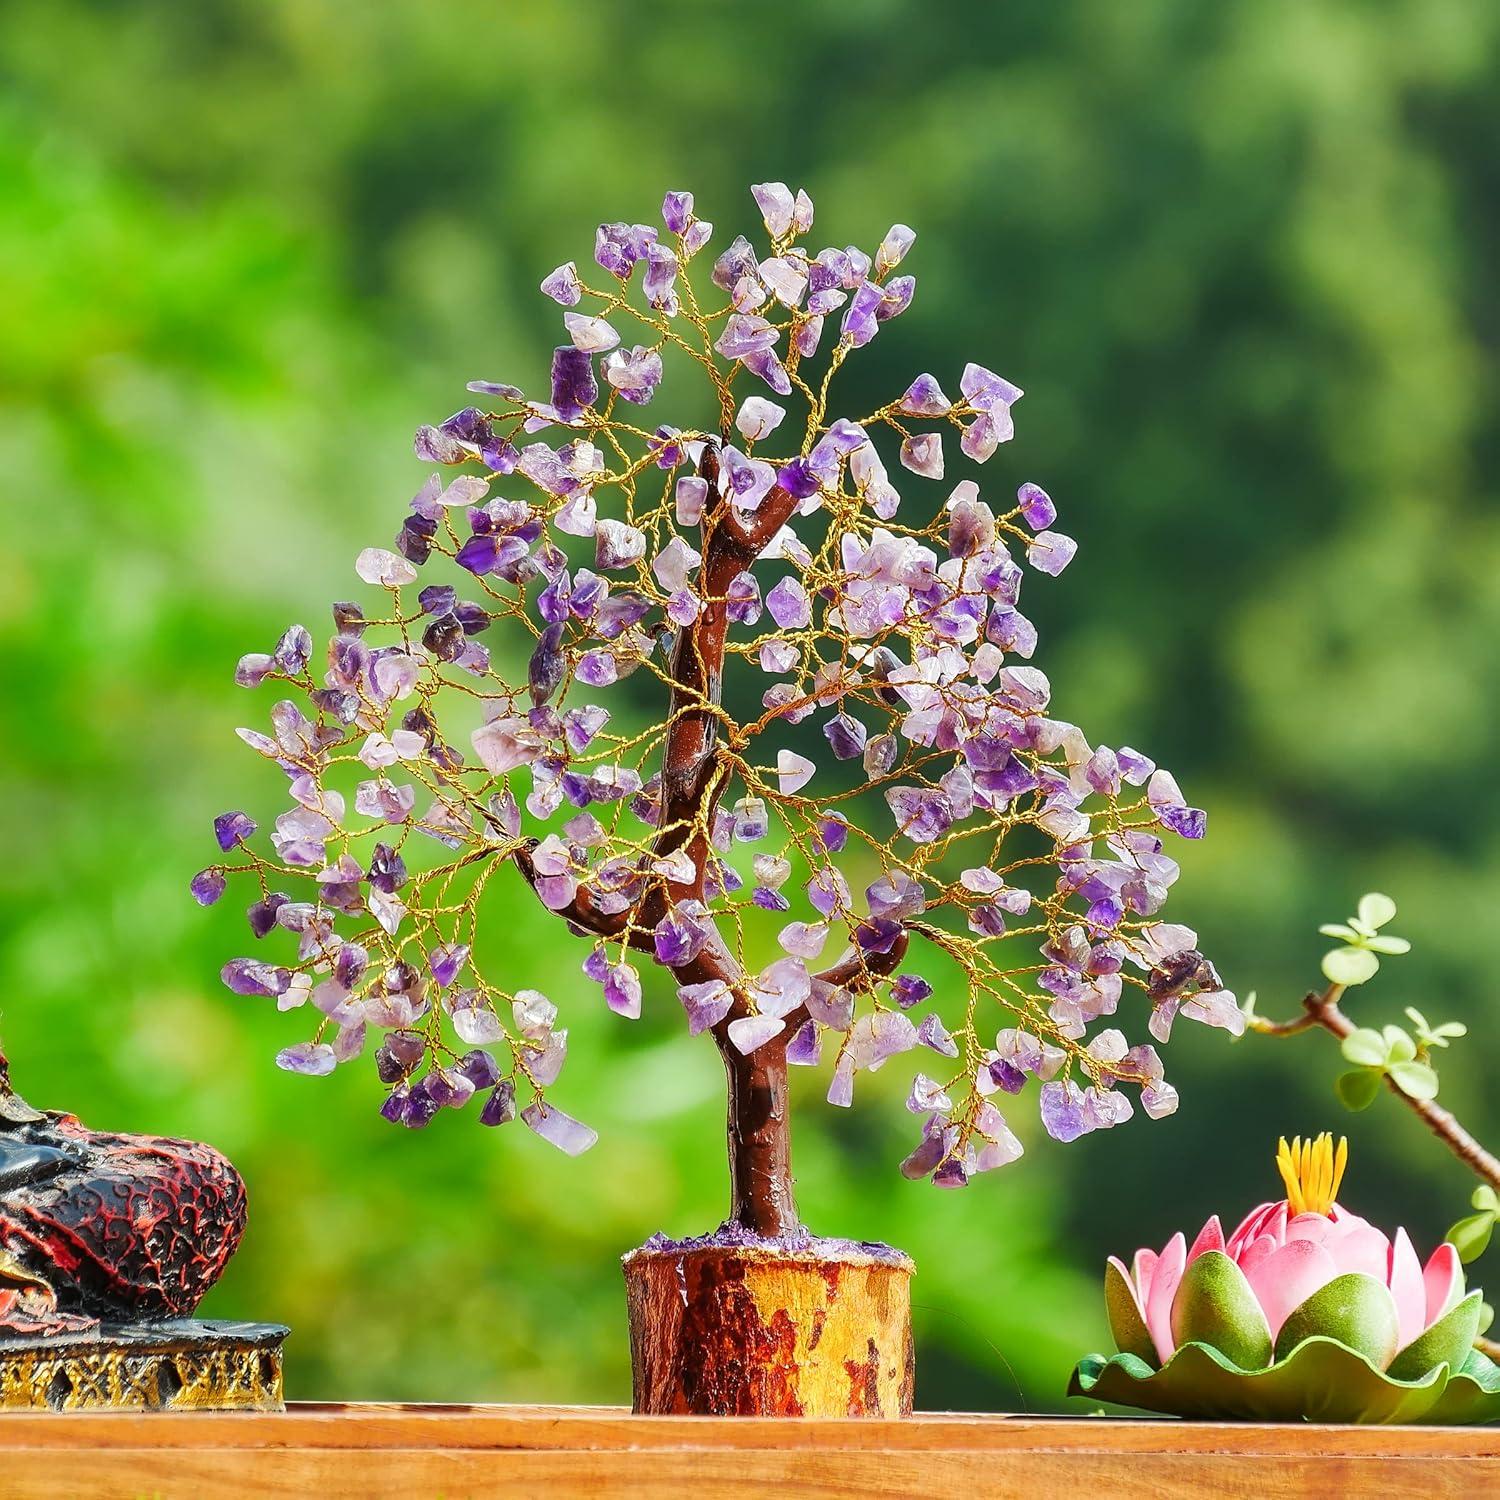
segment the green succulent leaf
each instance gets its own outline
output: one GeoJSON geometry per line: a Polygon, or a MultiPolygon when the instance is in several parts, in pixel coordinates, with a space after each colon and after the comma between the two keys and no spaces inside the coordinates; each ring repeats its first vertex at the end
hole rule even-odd
{"type": "Polygon", "coordinates": [[[1366,940],[1367,949],[1380,954],[1391,955],[1401,955],[1410,952],[1411,946],[1409,940],[1392,935],[1373,935],[1366,940]]]}
{"type": "Polygon", "coordinates": [[[1348,1110],[1357,1112],[1368,1108],[1379,1094],[1383,1073],[1372,1068],[1359,1068],[1341,1073],[1335,1081],[1335,1090],[1340,1100],[1348,1110]]]}
{"type": "Polygon", "coordinates": [[[1500,1213],[1500,1197],[1488,1183],[1477,1186],[1472,1196],[1471,1203],[1476,1210],[1494,1213],[1500,1213]]]}
{"type": "Polygon", "coordinates": [[[1461,1219],[1449,1229],[1446,1239],[1453,1244],[1461,1261],[1467,1264],[1477,1259],[1485,1252],[1490,1242],[1496,1215],[1487,1210],[1461,1219]]]}
{"type": "Polygon", "coordinates": [[[1358,919],[1368,927],[1377,928],[1384,926],[1395,917],[1397,910],[1396,903],[1389,897],[1377,891],[1365,895],[1360,899],[1357,909],[1358,919]]]}
{"type": "Polygon", "coordinates": [[[1386,1372],[1390,1378],[1400,1380],[1417,1380],[1442,1363],[1455,1370],[1462,1365],[1478,1334],[1483,1295],[1476,1290],[1464,1298],[1397,1354],[1388,1367],[1386,1372]]]}
{"type": "Polygon", "coordinates": [[[1433,1068],[1427,1064],[1413,1061],[1398,1061],[1391,1064],[1387,1070],[1389,1075],[1405,1094],[1415,1099],[1423,1101],[1430,1100],[1437,1096],[1439,1088],[1438,1076],[1433,1068]]]}
{"type": "Polygon", "coordinates": [[[1410,1061],[1416,1057],[1416,1044],[1407,1032],[1395,1025],[1386,1025],[1382,1030],[1382,1035],[1387,1048],[1387,1061],[1393,1063],[1410,1061]]]}
{"type": "Polygon", "coordinates": [[[1254,1370],[1266,1367],[1271,1361],[1272,1341],[1268,1321],[1241,1269],[1221,1250],[1203,1252],[1187,1266],[1171,1307],[1171,1327],[1175,1343],[1201,1342],[1215,1347],[1241,1369],[1254,1370]]]}
{"type": "Polygon", "coordinates": [[[1106,1265],[1105,1282],[1106,1307],[1112,1334],[1118,1349],[1154,1364],[1156,1360],[1155,1347],[1143,1318],[1134,1292],[1117,1265],[1112,1261],[1106,1265]]]}
{"type": "Polygon", "coordinates": [[[1412,1023],[1417,1040],[1421,1045],[1431,1048],[1447,1048],[1449,1041],[1467,1035],[1467,1026],[1460,1022],[1446,1022],[1433,1027],[1417,1008],[1407,1006],[1404,1011],[1412,1023]]]}
{"type": "Polygon", "coordinates": [[[1482,1302],[1481,1307],[1481,1314],[1478,1329],[1478,1334],[1483,1335],[1487,1333],[1494,1320],[1495,1310],[1493,1306],[1487,1302],[1482,1302]]]}
{"type": "Polygon", "coordinates": [[[1318,929],[1320,935],[1336,938],[1347,943],[1357,943],[1362,936],[1348,925],[1340,923],[1322,924],[1318,929]]]}
{"type": "Polygon", "coordinates": [[[1277,1337],[1275,1348],[1277,1360],[1286,1359],[1302,1341],[1319,1336],[1332,1338],[1366,1357],[1382,1370],[1396,1353],[1399,1335],[1397,1308],[1389,1289],[1369,1275],[1353,1272],[1336,1276],[1289,1313],[1277,1337]]]}
{"type": "Polygon", "coordinates": [[[1388,1046],[1385,1038],[1373,1028],[1358,1028],[1342,1040],[1341,1047],[1342,1054],[1346,1061],[1361,1067],[1383,1068],[1387,1060],[1388,1046]]]}
{"type": "Polygon", "coordinates": [[[1349,987],[1365,983],[1379,971],[1379,960],[1376,955],[1363,948],[1346,947],[1332,950],[1325,955],[1322,961],[1322,972],[1329,981],[1342,986],[1349,987]]]}

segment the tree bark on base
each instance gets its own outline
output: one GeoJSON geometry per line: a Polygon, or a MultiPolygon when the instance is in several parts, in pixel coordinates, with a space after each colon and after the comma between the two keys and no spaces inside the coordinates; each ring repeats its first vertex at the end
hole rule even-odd
{"type": "Polygon", "coordinates": [[[808,1239],[786,1249],[768,1243],[648,1245],[624,1257],[634,1379],[633,1406],[637,1413],[756,1416],[895,1417],[911,1414],[915,1364],[910,1324],[910,1259],[890,1249],[808,1239]]]}

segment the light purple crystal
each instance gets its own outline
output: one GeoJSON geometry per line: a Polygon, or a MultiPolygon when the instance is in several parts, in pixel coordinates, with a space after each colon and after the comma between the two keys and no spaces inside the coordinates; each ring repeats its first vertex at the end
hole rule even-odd
{"type": "Polygon", "coordinates": [[[785,1030],[786,1023],[782,1017],[755,1015],[742,1017],[729,1023],[727,1030],[730,1040],[742,1054],[748,1055],[785,1030]]]}
{"type": "Polygon", "coordinates": [[[1042,1123],[1048,1134],[1061,1143],[1071,1142],[1094,1128],[1087,1111],[1083,1091],[1069,1079],[1045,1083],[1040,1092],[1039,1106],[1042,1123]]]}
{"type": "Polygon", "coordinates": [[[597,1132],[564,1112],[538,1099],[521,1111],[521,1120],[536,1134],[569,1156],[578,1156],[593,1146],[598,1140],[597,1132]]]}
{"type": "Polygon", "coordinates": [[[1051,526],[1056,519],[1056,507],[1046,492],[1038,486],[1029,482],[1021,485],[1017,493],[1017,502],[1024,520],[1035,529],[1041,530],[1051,526]]]}
{"type": "Polygon", "coordinates": [[[569,307],[577,305],[581,299],[581,290],[575,263],[570,261],[559,266],[541,282],[540,291],[562,306],[569,307]]]}
{"type": "Polygon", "coordinates": [[[811,622],[811,606],[806,592],[801,583],[792,577],[785,577],[776,583],[765,596],[765,605],[779,627],[784,630],[807,628],[811,622]]]}
{"type": "Polygon", "coordinates": [[[304,1042],[282,1049],[276,1056],[276,1065],[286,1071],[307,1076],[325,1076],[334,1072],[337,1062],[333,1047],[326,1044],[304,1042]]]}

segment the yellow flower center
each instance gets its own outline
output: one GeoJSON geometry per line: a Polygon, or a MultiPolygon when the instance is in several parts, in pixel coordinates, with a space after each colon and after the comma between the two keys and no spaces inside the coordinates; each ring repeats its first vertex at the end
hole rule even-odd
{"type": "Polygon", "coordinates": [[[1288,1207],[1292,1214],[1315,1213],[1327,1216],[1334,1205],[1347,1163],[1348,1149],[1347,1139],[1341,1136],[1335,1149],[1332,1133],[1324,1132],[1304,1142],[1298,1135],[1289,1146],[1285,1136],[1280,1139],[1276,1158],[1277,1166],[1286,1188],[1288,1207]]]}

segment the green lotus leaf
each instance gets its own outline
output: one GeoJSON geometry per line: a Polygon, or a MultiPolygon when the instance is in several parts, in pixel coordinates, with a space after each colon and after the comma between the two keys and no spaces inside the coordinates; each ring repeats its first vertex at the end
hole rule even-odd
{"type": "Polygon", "coordinates": [[[1393,1378],[1410,1380],[1418,1378],[1437,1365],[1444,1364],[1456,1370],[1461,1367],[1477,1336],[1483,1298],[1480,1290],[1475,1290],[1450,1309],[1396,1356],[1386,1371],[1393,1378]]]}
{"type": "Polygon", "coordinates": [[[1457,1425],[1475,1425],[1500,1420],[1500,1367],[1476,1349],[1471,1349],[1460,1369],[1452,1375],[1442,1396],[1426,1417],[1427,1422],[1457,1425]]]}
{"type": "Polygon", "coordinates": [[[1241,1269],[1221,1250],[1212,1250],[1199,1255],[1187,1267],[1171,1306],[1171,1326],[1174,1342],[1180,1346],[1194,1341],[1214,1347],[1241,1369],[1258,1370],[1271,1363],[1272,1341],[1269,1323],[1241,1269]]]}
{"type": "Polygon", "coordinates": [[[1134,1291],[1116,1262],[1112,1260],[1106,1265],[1105,1282],[1106,1305],[1112,1334],[1118,1348],[1154,1365],[1156,1361],[1155,1347],[1141,1313],[1134,1291]]]}
{"type": "Polygon", "coordinates": [[[1351,1272],[1336,1277],[1312,1294],[1288,1315],[1277,1337],[1275,1351],[1278,1361],[1288,1356],[1306,1340],[1317,1335],[1332,1339],[1367,1357],[1379,1369],[1384,1370],[1396,1352],[1399,1338],[1399,1322],[1395,1302],[1388,1288],[1367,1275],[1351,1272]]]}
{"type": "Polygon", "coordinates": [[[1200,1343],[1184,1344],[1158,1371],[1134,1355],[1088,1356],[1078,1364],[1069,1383],[1069,1394],[1182,1417],[1215,1420],[1346,1422],[1374,1424],[1430,1422],[1473,1423],[1500,1420],[1500,1371],[1477,1354],[1455,1377],[1442,1364],[1416,1382],[1393,1379],[1362,1355],[1331,1338],[1315,1336],[1305,1340],[1265,1370],[1242,1371],[1217,1350],[1200,1343]]]}

